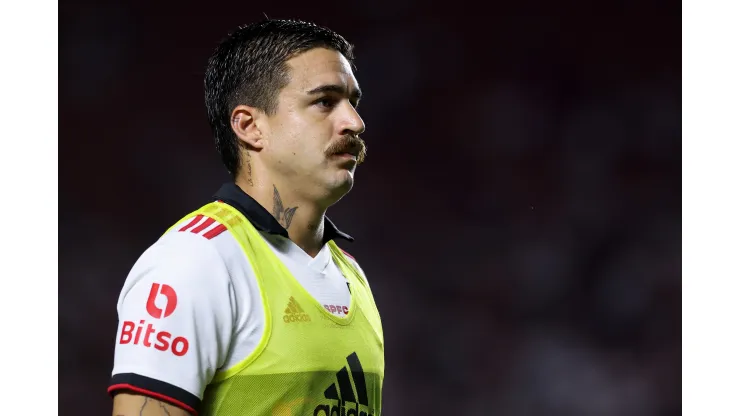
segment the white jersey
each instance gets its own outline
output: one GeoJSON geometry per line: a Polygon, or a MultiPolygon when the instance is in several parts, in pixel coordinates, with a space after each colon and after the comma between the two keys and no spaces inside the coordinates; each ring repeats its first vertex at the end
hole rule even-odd
{"type": "MultiPolygon", "coordinates": [[[[126,278],[117,306],[119,321],[111,383],[108,390],[112,394],[127,390],[143,394],[166,401],[196,413],[206,387],[217,371],[228,369],[245,359],[259,345],[265,326],[261,296],[255,273],[239,243],[224,226],[206,217],[196,216],[177,225],[142,254],[126,278]]],[[[342,316],[349,312],[351,289],[337,265],[333,261],[327,243],[313,259],[287,237],[287,233],[267,211],[234,184],[226,184],[215,197],[237,208],[252,222],[275,253],[301,285],[331,313],[342,316]]],[[[325,242],[338,238],[351,239],[325,218],[325,242]]]]}

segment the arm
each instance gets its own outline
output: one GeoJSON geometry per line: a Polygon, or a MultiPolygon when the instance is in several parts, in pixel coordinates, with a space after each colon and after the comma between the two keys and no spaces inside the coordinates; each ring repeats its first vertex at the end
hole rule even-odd
{"type": "Polygon", "coordinates": [[[210,241],[197,234],[173,232],[164,236],[144,253],[133,267],[122,289],[118,304],[119,323],[114,356],[114,366],[108,391],[114,398],[114,415],[174,415],[197,414],[204,391],[217,369],[224,365],[233,332],[235,297],[229,273],[222,258],[210,241]]]}
{"type": "Polygon", "coordinates": [[[127,393],[119,393],[114,397],[113,412],[113,416],[191,416],[191,413],[181,408],[174,406],[163,401],[146,396],[127,393]]]}

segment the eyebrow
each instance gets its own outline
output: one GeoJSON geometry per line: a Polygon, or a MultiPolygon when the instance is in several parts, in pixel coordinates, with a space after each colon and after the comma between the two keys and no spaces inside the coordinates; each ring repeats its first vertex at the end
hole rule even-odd
{"type": "Polygon", "coordinates": [[[350,90],[352,91],[348,95],[347,90],[344,86],[337,84],[326,84],[315,88],[307,92],[310,95],[315,95],[325,93],[332,93],[339,94],[345,96],[349,95],[350,99],[354,100],[355,102],[359,102],[362,96],[362,92],[359,88],[350,90]]]}

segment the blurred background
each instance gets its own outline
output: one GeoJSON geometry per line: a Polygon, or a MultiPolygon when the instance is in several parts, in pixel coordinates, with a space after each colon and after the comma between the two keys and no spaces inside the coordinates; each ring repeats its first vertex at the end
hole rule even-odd
{"type": "Polygon", "coordinates": [[[357,77],[365,95],[359,112],[367,124],[368,161],[358,172],[354,190],[329,212],[331,218],[357,241],[341,245],[363,264],[384,321],[387,364],[383,415],[614,416],[680,415],[681,363],[681,3],[622,2],[607,10],[606,2],[531,3],[517,11],[505,4],[484,6],[404,0],[303,2],[292,0],[270,3],[118,0],[70,1],[60,6],[60,289],[59,298],[60,415],[110,414],[112,400],[106,395],[117,326],[116,301],[125,277],[138,256],[175,221],[203,203],[229,178],[214,148],[205,113],[202,82],[206,60],[217,43],[236,26],[265,17],[308,19],[333,28],[357,46],[357,77]]]}

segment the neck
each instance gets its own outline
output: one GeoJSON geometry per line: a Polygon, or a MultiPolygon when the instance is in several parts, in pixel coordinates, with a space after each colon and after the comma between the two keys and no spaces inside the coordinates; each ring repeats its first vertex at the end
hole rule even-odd
{"type": "Polygon", "coordinates": [[[281,225],[287,230],[290,239],[312,257],[316,256],[323,246],[324,226],[324,217],[327,209],[314,201],[306,201],[294,187],[272,182],[251,180],[240,177],[236,179],[236,184],[272,214],[281,225]]]}

